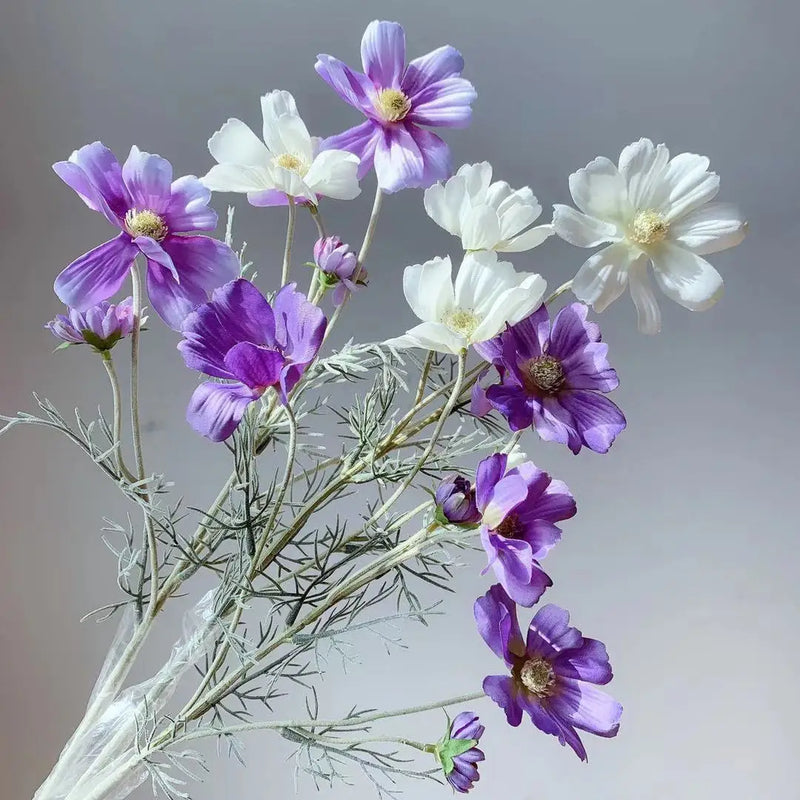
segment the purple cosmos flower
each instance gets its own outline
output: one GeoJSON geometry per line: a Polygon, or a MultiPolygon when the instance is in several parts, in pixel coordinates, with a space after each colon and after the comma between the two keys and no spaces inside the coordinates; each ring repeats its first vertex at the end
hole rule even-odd
{"type": "Polygon", "coordinates": [[[206,300],[210,291],[239,275],[238,258],[227,245],[206,235],[181,236],[175,234],[212,230],[217,224],[217,213],[207,206],[212,193],[193,176],[185,176],[173,181],[171,164],[159,156],[143,152],[133,146],[125,163],[121,166],[111,151],[100,142],[94,142],[74,152],[68,160],[54,164],[53,169],[83,200],[89,208],[100,213],[121,232],[113,239],[83,255],[62,271],[55,281],[55,293],[70,307],[83,311],[115,294],[120,288],[138,253],[147,258],[147,287],[152,306],[162,319],[177,330],[187,313],[206,300]]]}
{"type": "Polygon", "coordinates": [[[476,525],[482,520],[476,504],[475,491],[469,480],[457,474],[453,474],[442,480],[435,492],[436,514],[441,524],[476,525]]]}
{"type": "Polygon", "coordinates": [[[517,431],[533,425],[541,438],[566,444],[576,454],[583,444],[598,453],[606,453],[616,437],[626,426],[626,419],[620,409],[601,393],[611,392],[619,383],[616,372],[610,366],[607,359],[608,344],[602,343],[598,324],[586,320],[588,307],[580,303],[574,303],[559,310],[551,326],[547,308],[543,305],[534,313],[489,342],[476,345],[479,355],[496,366],[502,382],[485,390],[485,403],[479,391],[473,393],[473,412],[479,415],[487,410],[487,405],[496,408],[506,417],[512,430],[517,431]]]}
{"type": "Polygon", "coordinates": [[[359,286],[366,286],[368,277],[366,270],[358,268],[357,258],[348,245],[343,243],[336,235],[318,239],[314,247],[314,257],[316,266],[320,271],[320,277],[323,285],[326,289],[335,286],[333,298],[334,304],[338,307],[344,302],[349,293],[356,292],[359,286]]]}
{"type": "MultiPolygon", "coordinates": [[[[87,344],[99,352],[110,350],[119,340],[130,335],[134,326],[133,299],[129,297],[118,304],[111,304],[105,301],[83,312],[67,308],[67,315],[58,315],[44,326],[55,336],[63,341],[61,347],[76,344],[87,344]]],[[[147,318],[142,318],[141,325],[145,322],[147,318]]]]}
{"type": "Polygon", "coordinates": [[[477,95],[471,83],[460,76],[464,65],[462,55],[451,46],[443,46],[406,64],[405,32],[397,22],[372,21],[362,37],[361,52],[364,73],[353,71],[339,60],[328,55],[319,55],[315,67],[317,72],[345,101],[359,110],[367,117],[367,121],[325,141],[325,148],[350,150],[361,158],[359,177],[363,176],[374,163],[379,185],[387,193],[410,187],[426,187],[451,175],[450,151],[442,139],[423,126],[460,128],[468,126],[471,115],[471,104],[477,95]]]}
{"type": "Polygon", "coordinates": [[[443,769],[446,780],[458,792],[467,793],[479,779],[477,764],[485,759],[484,753],[476,746],[485,729],[480,723],[478,716],[467,710],[458,714],[449,726],[444,736],[435,746],[435,754],[443,769]]]}
{"type": "Polygon", "coordinates": [[[597,640],[584,638],[579,630],[569,626],[569,612],[552,604],[542,607],[533,618],[527,633],[527,641],[522,638],[514,603],[498,584],[475,602],[474,615],[480,635],[496,655],[504,660],[511,674],[487,676],[483,682],[484,692],[504,710],[509,724],[516,727],[521,723],[524,711],[528,714],[536,727],[546,733],[557,736],[562,744],[569,744],[582,760],[587,761],[586,751],[576,729],[609,738],[617,735],[623,706],[595,686],[610,683],[612,671],[604,644],[597,640]]]}
{"type": "Polygon", "coordinates": [[[528,607],[534,605],[552,582],[537,562],[560,540],[561,532],[555,523],[573,516],[576,512],[575,502],[565,483],[553,479],[528,460],[507,471],[508,455],[495,454],[480,462],[476,476],[476,502],[482,516],[481,537],[489,562],[501,584],[515,602],[528,607]]]}
{"type": "Polygon", "coordinates": [[[280,290],[271,305],[251,282],[240,278],[215,290],[210,302],[202,305],[185,319],[183,327],[184,340],[178,344],[187,366],[215,378],[232,381],[228,383],[206,382],[197,387],[187,408],[187,419],[194,429],[213,441],[222,441],[232,434],[238,425],[248,405],[262,396],[269,387],[275,387],[284,403],[289,393],[319,350],[326,327],[324,314],[290,283],[280,290]]]}

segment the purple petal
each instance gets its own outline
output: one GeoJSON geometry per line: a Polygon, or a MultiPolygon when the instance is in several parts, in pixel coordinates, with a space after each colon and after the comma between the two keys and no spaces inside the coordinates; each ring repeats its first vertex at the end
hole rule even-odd
{"type": "Polygon", "coordinates": [[[563,679],[559,685],[559,692],[551,698],[551,709],[557,714],[579,729],[604,737],[614,737],[618,733],[623,707],[611,696],[591,684],[571,679],[563,679]]]}
{"type": "Polygon", "coordinates": [[[569,613],[564,609],[553,604],[548,604],[539,609],[530,624],[527,637],[526,652],[530,655],[535,655],[551,658],[562,650],[578,648],[582,645],[583,639],[579,630],[569,626],[569,613]]]}
{"type": "Polygon", "coordinates": [[[487,676],[483,682],[482,687],[485,694],[504,710],[509,725],[516,727],[520,725],[522,720],[522,709],[518,701],[513,680],[510,676],[487,676]]]}
{"type": "Polygon", "coordinates": [[[170,198],[164,213],[165,221],[169,230],[174,233],[213,230],[217,224],[217,214],[215,210],[209,207],[211,192],[194,176],[184,176],[172,182],[170,189],[170,198]]]}
{"type": "Polygon", "coordinates": [[[502,335],[504,360],[513,363],[536,358],[542,355],[548,347],[548,341],[550,334],[550,322],[548,308],[543,303],[536,311],[512,327],[502,335]],[[511,355],[516,351],[517,358],[506,358],[506,354],[511,355]]]}
{"type": "Polygon", "coordinates": [[[327,150],[335,149],[348,151],[358,156],[360,160],[358,175],[359,179],[363,178],[373,165],[376,147],[383,135],[381,126],[371,120],[367,121],[336,135],[327,138],[322,144],[322,149],[327,150]]]}
{"type": "Polygon", "coordinates": [[[307,300],[306,296],[301,292],[296,291],[296,284],[292,283],[283,287],[277,294],[273,303],[276,332],[276,340],[287,358],[297,365],[306,365],[316,357],[326,329],[327,321],[321,309],[307,300]]]}
{"type": "Polygon", "coordinates": [[[328,83],[344,101],[353,106],[372,118],[377,118],[374,106],[375,88],[366,75],[352,70],[340,60],[325,54],[320,54],[314,68],[322,79],[328,83]]]}
{"type": "Polygon", "coordinates": [[[162,320],[173,330],[181,330],[184,321],[189,314],[209,298],[205,289],[190,281],[177,282],[172,274],[155,261],[147,260],[147,290],[151,305],[162,320]]]}
{"type": "Polygon", "coordinates": [[[450,732],[450,738],[472,739],[479,740],[485,731],[484,726],[480,724],[479,717],[473,712],[469,711],[459,712],[452,722],[450,732]]]}
{"type": "Polygon", "coordinates": [[[402,80],[402,88],[408,97],[413,97],[426,87],[447,78],[460,75],[464,67],[464,61],[461,53],[452,46],[447,45],[438,48],[425,55],[410,61],[402,80]]]}
{"type": "Polygon", "coordinates": [[[407,188],[422,186],[425,167],[423,156],[414,138],[406,127],[400,123],[381,129],[374,155],[374,164],[379,185],[385,192],[392,193],[407,188]]]}
{"type": "Polygon", "coordinates": [[[607,452],[617,436],[626,426],[626,420],[619,408],[609,399],[599,393],[583,391],[566,391],[559,394],[559,402],[572,415],[583,442],[592,450],[599,453],[607,452]]]}
{"type": "Polygon", "coordinates": [[[375,20],[368,25],[362,37],[361,48],[362,65],[366,74],[375,85],[381,88],[399,88],[405,67],[405,34],[401,25],[393,22],[375,20]]]}
{"type": "Polygon", "coordinates": [[[583,761],[587,760],[586,751],[577,733],[571,725],[558,714],[548,708],[541,706],[537,701],[533,700],[526,702],[523,697],[523,704],[535,726],[545,733],[557,736],[562,745],[568,744],[583,761]]]}
{"type": "Polygon", "coordinates": [[[479,510],[483,511],[487,507],[495,486],[505,473],[507,462],[507,454],[497,453],[482,460],[477,467],[476,476],[476,500],[479,510]]]}
{"type": "Polygon", "coordinates": [[[177,270],[169,253],[167,253],[160,243],[147,236],[139,236],[133,239],[133,243],[137,246],[143,255],[147,258],[149,262],[154,262],[170,273],[175,280],[179,280],[179,276],[177,270]]]}
{"type": "Polygon", "coordinates": [[[122,178],[130,194],[134,207],[140,210],[150,210],[157,214],[163,214],[169,205],[170,199],[170,190],[172,179],[172,165],[166,160],[159,156],[140,151],[138,147],[133,146],[127,159],[122,168],[122,178]]]}
{"type": "Polygon", "coordinates": [[[241,342],[229,350],[225,357],[225,365],[236,378],[247,386],[256,391],[261,392],[278,382],[285,361],[282,355],[276,350],[267,349],[248,342],[241,342]]]}
{"type": "Polygon", "coordinates": [[[489,535],[498,555],[491,564],[502,586],[514,602],[524,607],[532,607],[552,584],[552,581],[533,558],[530,546],[526,541],[511,540],[495,535],[489,535]]]}
{"type": "Polygon", "coordinates": [[[466,776],[461,774],[454,766],[453,770],[446,776],[446,779],[455,790],[461,793],[467,793],[472,787],[472,781],[466,776]]]}
{"type": "Polygon", "coordinates": [[[478,94],[468,80],[458,77],[449,77],[425,87],[414,96],[410,97],[411,110],[407,118],[411,122],[418,124],[438,127],[461,128],[467,127],[471,119],[472,111],[471,105],[478,94]]]}
{"type": "Polygon", "coordinates": [[[492,339],[482,342],[476,342],[473,347],[476,352],[483,360],[496,365],[502,361],[503,350],[502,339],[500,335],[492,339]]]}
{"type": "Polygon", "coordinates": [[[130,237],[123,232],[113,239],[93,249],[73,262],[61,272],[55,280],[54,289],[58,297],[67,305],[78,310],[85,310],[114,295],[120,288],[138,252],[130,237]]]}
{"type": "Polygon", "coordinates": [[[618,388],[619,380],[615,370],[611,368],[607,358],[608,345],[601,342],[592,342],[587,344],[581,349],[575,351],[561,362],[565,377],[564,388],[573,389],[584,389],[598,391],[606,393],[618,388]]]}
{"type": "Polygon", "coordinates": [[[559,311],[553,322],[549,352],[563,360],[567,358],[576,350],[583,349],[589,342],[600,342],[600,328],[596,323],[587,321],[588,307],[581,303],[572,303],[559,311]]]}
{"type": "Polygon", "coordinates": [[[480,635],[493,652],[510,666],[514,658],[524,655],[525,647],[518,621],[515,604],[500,585],[493,585],[486,594],[476,600],[474,604],[474,618],[480,635]]]}
{"type": "Polygon", "coordinates": [[[562,676],[602,685],[607,684],[612,679],[613,674],[605,644],[597,640],[584,638],[581,646],[575,649],[564,651],[555,658],[553,663],[557,673],[562,676]]]}
{"type": "Polygon", "coordinates": [[[196,388],[190,400],[186,415],[187,420],[194,430],[213,441],[219,442],[229,437],[235,430],[242,418],[248,405],[254,400],[251,390],[241,384],[225,384],[206,382],[196,388]]]}
{"type": "Polygon", "coordinates": [[[161,246],[171,258],[181,284],[190,283],[209,292],[237,278],[240,270],[239,259],[231,248],[223,242],[208,236],[198,235],[194,236],[169,236],[163,241],[161,246]]]}
{"type": "Polygon", "coordinates": [[[533,405],[534,421],[534,427],[541,438],[546,441],[555,441],[567,445],[573,453],[578,453],[583,443],[570,412],[559,403],[560,396],[546,397],[540,402],[533,405]]]}
{"type": "Polygon", "coordinates": [[[98,141],[81,148],[73,153],[69,160],[56,163],[53,168],[57,175],[80,196],[89,208],[104,215],[109,222],[121,228],[123,217],[131,206],[131,199],[122,179],[122,172],[119,162],[112,152],[98,141]]]}
{"type": "Polygon", "coordinates": [[[486,391],[486,397],[490,405],[501,413],[507,420],[512,431],[519,431],[531,427],[533,420],[533,406],[536,402],[534,398],[530,398],[525,390],[515,381],[507,378],[506,382],[489,387],[486,391]]]}
{"type": "Polygon", "coordinates": [[[503,477],[495,484],[489,501],[482,511],[484,522],[494,529],[520,504],[527,499],[529,488],[524,478],[517,474],[508,474],[503,477]]]}
{"type": "Polygon", "coordinates": [[[488,372],[488,367],[479,374],[472,388],[471,393],[470,413],[477,417],[484,417],[492,410],[493,406],[489,401],[486,394],[487,389],[483,386],[482,381],[488,372]]]}
{"type": "Polygon", "coordinates": [[[431,131],[409,123],[407,126],[411,132],[422,155],[424,163],[422,182],[419,184],[420,188],[426,188],[437,182],[449,178],[453,171],[449,146],[437,135],[431,131]]]}
{"type": "Polygon", "coordinates": [[[252,191],[247,193],[248,202],[255,207],[270,207],[288,205],[288,197],[286,193],[275,189],[266,189],[268,190],[252,191]]]}

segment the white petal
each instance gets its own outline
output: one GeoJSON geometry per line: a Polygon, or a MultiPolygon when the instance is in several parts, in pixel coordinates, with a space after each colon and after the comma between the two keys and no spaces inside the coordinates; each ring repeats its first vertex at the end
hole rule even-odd
{"type": "Polygon", "coordinates": [[[619,242],[609,246],[590,257],[581,267],[573,280],[572,289],[577,298],[583,302],[593,306],[596,311],[601,312],[622,294],[627,283],[629,266],[641,255],[623,242],[619,242]]]}
{"type": "Polygon", "coordinates": [[[531,225],[541,214],[542,208],[532,191],[529,187],[524,187],[518,190],[510,192],[497,207],[498,214],[500,218],[502,238],[507,240],[512,238],[531,225]]]}
{"type": "Polygon", "coordinates": [[[208,149],[214,159],[219,163],[237,164],[244,166],[265,166],[269,163],[270,155],[265,145],[245,123],[232,117],[218,131],[213,134],[208,143],[208,149]]]}
{"type": "Polygon", "coordinates": [[[640,332],[651,335],[659,333],[661,326],[661,316],[659,307],[646,271],[646,258],[641,257],[629,271],[629,285],[631,296],[637,312],[638,328],[640,332]]]}
{"type": "Polygon", "coordinates": [[[462,336],[455,333],[443,324],[434,322],[423,322],[408,331],[405,335],[385,341],[387,344],[399,349],[418,347],[444,353],[458,354],[469,345],[462,336]]]}
{"type": "Polygon", "coordinates": [[[711,307],[720,298],[723,288],[723,280],[715,268],[703,258],[671,242],[666,242],[651,255],[656,281],[665,294],[679,304],[693,311],[704,310],[711,307]]]}
{"type": "Polygon", "coordinates": [[[306,127],[298,113],[294,99],[289,92],[277,90],[264,95],[261,99],[263,122],[263,138],[273,155],[290,154],[296,155],[308,163],[312,161],[314,153],[311,138],[306,127]]]}
{"type": "Polygon", "coordinates": [[[355,155],[349,152],[340,150],[327,150],[319,153],[314,160],[304,178],[305,182],[314,192],[335,199],[350,200],[361,194],[357,175],[360,159],[355,155]]]}
{"type": "Polygon", "coordinates": [[[505,290],[498,295],[489,311],[484,315],[479,325],[470,337],[472,341],[485,341],[501,333],[507,324],[513,325],[528,316],[540,306],[547,286],[546,281],[538,274],[530,273],[520,275],[521,280],[517,286],[505,290]]]}
{"type": "Polygon", "coordinates": [[[424,195],[424,204],[426,212],[438,225],[457,237],[461,233],[460,222],[462,206],[467,202],[467,195],[465,187],[465,180],[462,176],[456,175],[447,180],[445,184],[436,184],[427,189],[424,195]]]}
{"type": "Polygon", "coordinates": [[[484,196],[490,185],[492,174],[492,165],[485,161],[475,164],[466,164],[459,168],[457,175],[463,177],[465,182],[465,188],[468,195],[478,202],[482,202],[484,196]]]}
{"type": "Polygon", "coordinates": [[[228,163],[213,166],[201,181],[210,191],[223,192],[247,192],[275,188],[270,173],[266,167],[244,166],[228,163]]]}
{"type": "Polygon", "coordinates": [[[627,196],[627,187],[616,166],[606,157],[597,157],[585,167],[570,175],[569,185],[572,196],[578,208],[586,214],[607,221],[622,224],[631,216],[631,208],[627,196]]]}
{"type": "Polygon", "coordinates": [[[455,307],[462,309],[471,309],[480,315],[486,313],[493,304],[497,296],[505,290],[517,286],[518,276],[511,263],[498,260],[496,253],[483,251],[466,254],[459,269],[455,284],[455,307]]]}
{"type": "Polygon", "coordinates": [[[291,196],[298,200],[306,199],[315,204],[316,204],[318,199],[315,194],[306,184],[302,177],[296,172],[277,165],[273,164],[270,170],[272,178],[273,187],[279,191],[291,196]]]}
{"type": "Polygon", "coordinates": [[[407,302],[416,316],[423,321],[438,323],[447,311],[451,310],[454,303],[452,277],[452,265],[449,257],[433,259],[422,264],[405,267],[403,277],[403,289],[407,302]]]}
{"type": "Polygon", "coordinates": [[[499,252],[521,252],[529,250],[541,244],[555,232],[553,226],[549,224],[535,226],[513,238],[499,243],[495,249],[499,252]]]}
{"type": "Polygon", "coordinates": [[[556,233],[563,239],[576,246],[588,248],[595,247],[600,244],[621,239],[616,225],[581,213],[569,206],[554,204],[553,227],[556,233]]]}
{"type": "Polygon", "coordinates": [[[643,210],[657,206],[656,194],[663,181],[663,175],[669,159],[669,151],[663,143],[655,146],[651,140],[644,138],[624,148],[619,158],[619,169],[628,187],[628,196],[633,209],[643,210]]]}
{"type": "Polygon", "coordinates": [[[668,222],[676,221],[686,214],[713,199],[719,190],[719,175],[708,171],[709,159],[695,154],[682,153],[672,159],[665,170],[662,191],[663,199],[658,207],[665,215],[668,222]]]}
{"type": "Polygon", "coordinates": [[[745,235],[747,226],[736,206],[724,203],[711,203],[689,213],[670,227],[670,237],[684,247],[699,255],[711,254],[740,244],[745,235]]]}
{"type": "Polygon", "coordinates": [[[461,237],[464,250],[492,250],[501,238],[500,224],[495,210],[488,205],[480,205],[469,209],[461,215],[461,237]]]}

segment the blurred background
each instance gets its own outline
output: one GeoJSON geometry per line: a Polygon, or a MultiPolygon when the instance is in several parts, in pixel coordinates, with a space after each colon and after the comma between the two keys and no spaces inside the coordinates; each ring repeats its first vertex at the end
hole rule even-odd
{"type": "MultiPolygon", "coordinates": [[[[475,796],[544,800],[674,800],[800,797],[797,667],[800,652],[797,523],[797,301],[800,279],[797,263],[798,11],[783,0],[560,0],[340,2],[30,0],[5,4],[0,25],[0,287],[0,411],[33,410],[32,390],[50,398],[64,413],[77,406],[88,418],[109,401],[100,361],[81,347],[53,355],[54,341],[41,325],[61,310],[50,284],[63,266],[110,235],[106,224],[57,179],[49,166],[83,144],[99,138],[123,158],[132,143],[171,159],[177,175],[208,170],[207,138],[231,115],[260,129],[259,95],[277,87],[293,91],[311,132],[327,136],[359,120],[313,72],[315,53],[328,52],[356,65],[361,32],[373,17],[396,19],[405,24],[410,58],[449,42],[462,50],[478,95],[471,128],[446,134],[456,163],[489,159],[498,178],[532,186],[544,206],[568,201],[567,176],[599,153],[612,157],[640,135],[707,156],[723,178],[720,199],[738,202],[750,221],[750,236],[738,249],[711,257],[726,279],[726,296],[713,310],[696,316],[663,300],[663,334],[649,339],[637,333],[632,303],[623,298],[599,319],[623,384],[615,396],[630,425],[608,456],[573,455],[528,435],[524,447],[540,465],[568,482],[580,507],[546,566],[556,582],[547,599],[570,608],[575,625],[608,644],[615,670],[613,692],[626,706],[622,730],[613,742],[588,737],[589,765],[528,724],[513,730],[488,700],[475,705],[487,725],[485,762],[475,796]]],[[[68,443],[44,430],[14,429],[0,444],[0,795],[3,800],[30,798],[76,726],[115,626],[78,621],[85,613],[117,598],[114,560],[99,539],[104,517],[123,522],[130,509],[68,443]]],[[[365,664],[345,673],[334,663],[320,694],[324,716],[340,714],[353,705],[390,707],[473,691],[497,662],[473,630],[471,602],[487,585],[477,557],[456,579],[457,594],[445,598],[446,615],[402,632],[408,649],[386,654],[377,641],[364,638],[365,664]]],[[[147,465],[168,475],[190,506],[207,505],[228,472],[227,453],[194,435],[183,419],[194,381],[175,349],[176,336],[154,321],[146,336],[142,381],[147,465]]],[[[350,304],[338,338],[382,339],[405,330],[413,316],[400,300],[402,267],[457,249],[457,242],[426,219],[418,190],[388,197],[368,266],[373,283],[350,304]]],[[[221,755],[194,800],[294,796],[289,744],[265,732],[248,738],[247,769],[221,755]]],[[[239,202],[235,229],[268,288],[279,267],[285,214],[239,202]]],[[[517,268],[543,272],[553,288],[572,276],[587,253],[552,238],[542,248],[513,257],[517,268]]],[[[361,198],[325,208],[327,227],[354,243],[362,238],[375,179],[368,177],[361,198]]],[[[137,675],[143,678],[161,663],[179,629],[179,616],[167,614],[137,675]]],[[[417,739],[441,736],[442,716],[436,713],[391,725],[395,733],[417,739]]],[[[354,785],[323,789],[323,797],[370,797],[373,789],[358,777],[354,785]]],[[[302,216],[296,259],[308,260],[314,236],[311,221],[302,216]]],[[[411,782],[407,796],[424,799],[448,796],[448,787],[411,782]]],[[[313,782],[301,776],[296,797],[315,797],[313,782]]],[[[216,197],[221,214],[229,197],[216,197]]]]}

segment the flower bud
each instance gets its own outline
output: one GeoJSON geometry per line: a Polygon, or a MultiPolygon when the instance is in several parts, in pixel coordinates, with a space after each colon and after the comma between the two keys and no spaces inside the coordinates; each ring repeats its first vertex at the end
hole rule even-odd
{"type": "Polygon", "coordinates": [[[461,793],[467,793],[479,778],[477,764],[485,758],[484,753],[476,746],[485,729],[480,723],[478,716],[468,711],[458,714],[449,726],[443,738],[435,745],[434,754],[441,765],[446,779],[455,790],[461,793]]]}
{"type": "Polygon", "coordinates": [[[475,525],[481,521],[481,515],[477,508],[474,490],[471,486],[470,481],[459,475],[453,474],[444,479],[440,484],[435,493],[436,511],[436,517],[440,524],[475,525]]]}
{"type": "Polygon", "coordinates": [[[318,239],[314,247],[314,257],[316,266],[320,271],[320,277],[322,284],[326,289],[336,286],[334,294],[334,302],[337,306],[341,305],[348,293],[356,291],[359,286],[366,286],[368,275],[364,269],[359,270],[356,256],[348,245],[343,243],[336,235],[318,239]]]}
{"type": "MultiPolygon", "coordinates": [[[[134,328],[133,299],[129,297],[116,305],[104,301],[82,312],[69,308],[67,315],[58,315],[44,326],[54,335],[63,341],[61,347],[74,344],[88,344],[96,351],[101,353],[109,350],[121,339],[129,336],[134,328]]],[[[146,323],[146,318],[142,318],[141,324],[146,323]]]]}

